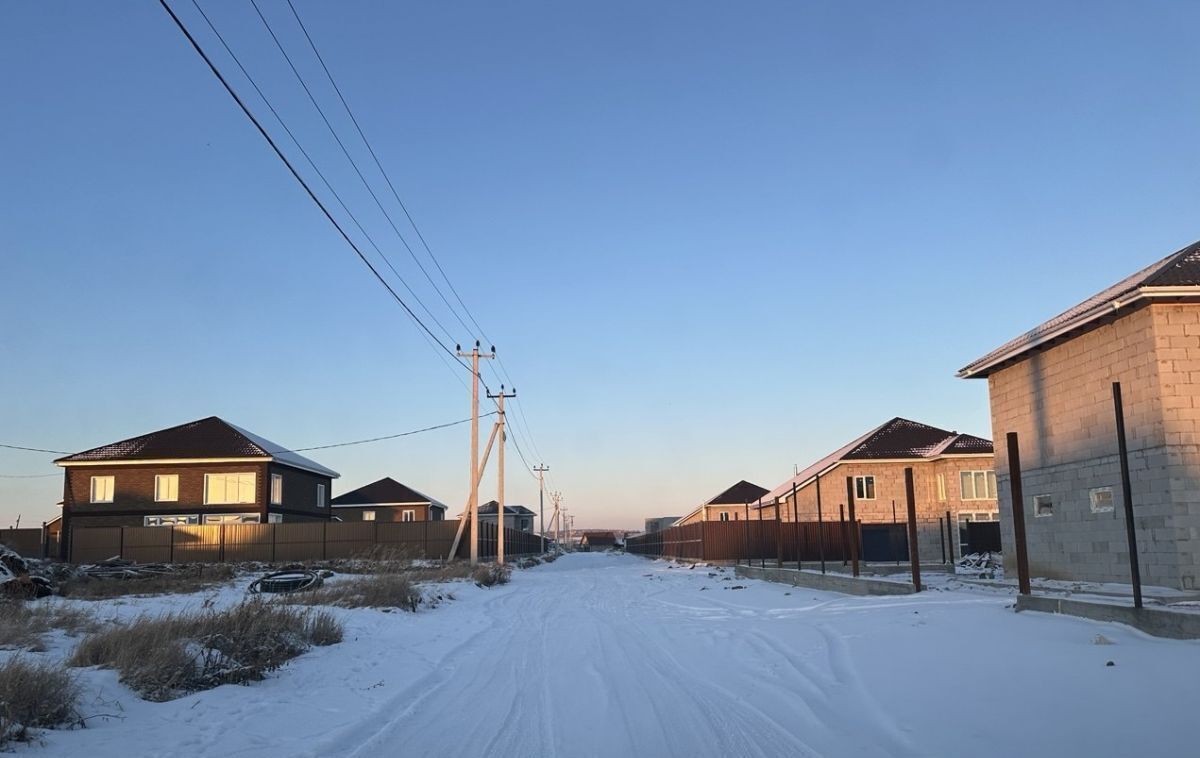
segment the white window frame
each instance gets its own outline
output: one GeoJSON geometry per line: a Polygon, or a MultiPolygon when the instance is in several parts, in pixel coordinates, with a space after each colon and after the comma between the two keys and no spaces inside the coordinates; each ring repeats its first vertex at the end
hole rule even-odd
{"type": "Polygon", "coordinates": [[[965,501],[985,501],[996,500],[996,480],[994,470],[964,470],[960,472],[960,500],[965,501]],[[985,484],[983,497],[979,495],[977,480],[982,475],[985,484]],[[964,484],[964,476],[972,483],[969,494],[964,484]]]}
{"type": "Polygon", "coordinates": [[[110,503],[114,502],[115,488],[115,475],[103,475],[101,476],[92,476],[90,480],[90,503],[110,503]],[[106,484],[107,498],[105,499],[102,494],[98,496],[98,484],[106,484]]]}
{"type": "Polygon", "coordinates": [[[267,523],[272,524],[276,524],[283,523],[282,514],[278,513],[268,513],[268,518],[267,523]]]}
{"type": "Polygon", "coordinates": [[[326,488],[324,483],[318,483],[316,486],[316,505],[318,508],[322,508],[326,507],[326,488]]]}
{"type": "Polygon", "coordinates": [[[375,510],[364,510],[362,513],[362,521],[377,521],[376,517],[377,515],[375,510]]]}
{"type": "Polygon", "coordinates": [[[877,492],[876,483],[874,475],[862,475],[854,477],[855,495],[856,501],[872,501],[877,499],[877,492]],[[870,484],[869,489],[870,495],[867,494],[868,490],[867,484],[868,480],[870,484]]]}
{"type": "Polygon", "coordinates": [[[1115,511],[1115,496],[1111,486],[1093,488],[1089,490],[1089,500],[1091,512],[1095,514],[1104,513],[1110,513],[1115,511]],[[1107,494],[1108,505],[1098,505],[1097,501],[1098,497],[1107,494]]]}
{"type": "Polygon", "coordinates": [[[719,521],[723,522],[727,522],[730,520],[728,512],[724,511],[719,513],[719,521]]]}
{"type": "Polygon", "coordinates": [[[1033,510],[1035,518],[1048,518],[1054,516],[1054,507],[1053,496],[1048,494],[1042,494],[1033,496],[1033,510]],[[1040,506],[1040,501],[1044,501],[1049,508],[1048,512],[1042,513],[1040,506]]]}
{"type": "Polygon", "coordinates": [[[155,475],[155,502],[178,502],[179,474],[164,474],[162,475],[155,475]],[[162,496],[162,484],[167,483],[167,491],[166,496],[162,496]]]}
{"type": "Polygon", "coordinates": [[[937,500],[944,503],[947,499],[946,484],[945,473],[937,473],[937,500]]]}
{"type": "Polygon", "coordinates": [[[202,521],[204,525],[241,524],[257,524],[261,523],[261,514],[257,513],[222,513],[220,514],[204,514],[202,521]]]}
{"type": "Polygon", "coordinates": [[[416,522],[415,514],[415,510],[411,509],[406,509],[401,512],[401,522],[416,522]]]}
{"type": "Polygon", "coordinates": [[[225,473],[205,473],[204,478],[204,505],[234,505],[255,504],[257,500],[257,476],[255,472],[229,472],[225,473]],[[225,479],[224,488],[228,494],[229,478],[236,477],[238,489],[237,499],[228,499],[227,493],[225,499],[219,500],[212,500],[210,486],[214,477],[221,477],[225,479]],[[241,499],[245,477],[248,478],[249,499],[241,499]]]}
{"type": "Polygon", "coordinates": [[[143,517],[143,526],[166,526],[189,525],[196,525],[200,523],[199,514],[172,514],[170,515],[152,515],[143,517]]]}
{"type": "Polygon", "coordinates": [[[273,473],[270,476],[270,505],[282,505],[283,489],[283,474],[273,473]]]}

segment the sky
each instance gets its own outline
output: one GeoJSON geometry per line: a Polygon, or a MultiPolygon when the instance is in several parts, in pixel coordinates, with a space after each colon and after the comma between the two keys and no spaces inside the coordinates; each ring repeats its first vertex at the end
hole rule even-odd
{"type": "MultiPolygon", "coordinates": [[[[1130,273],[1200,238],[1195,30],[1200,6],[1189,2],[932,3],[822,2],[390,3],[293,1],[424,239],[486,337],[464,328],[422,274],[330,135],[247,0],[199,2],[354,215],[432,314],[413,306],[448,349],[482,338],[500,352],[503,379],[484,369],[488,386],[515,385],[510,438],[530,465],[543,462],[578,527],[637,528],[647,516],[680,515],[742,478],[772,488],[803,466],[895,415],[983,436],[991,434],[986,383],[954,378],[962,365],[1130,273]]],[[[0,443],[72,452],[215,414],[292,449],[377,437],[463,419],[470,414],[469,373],[445,361],[314,206],[155,1],[6,3],[0,10],[0,376],[0,443]]],[[[389,475],[458,508],[468,491],[468,425],[310,454],[341,473],[334,494],[389,475]]],[[[381,202],[436,282],[441,281],[353,129],[284,0],[257,1],[381,202]]],[[[0,449],[0,525],[36,523],[55,515],[63,484],[50,454],[0,449]]],[[[404,299],[413,300],[325,190],[188,0],[170,0],[186,25],[404,299]]],[[[506,500],[537,507],[538,484],[510,443],[506,500]]],[[[495,497],[494,464],[482,494],[495,497]]]]}

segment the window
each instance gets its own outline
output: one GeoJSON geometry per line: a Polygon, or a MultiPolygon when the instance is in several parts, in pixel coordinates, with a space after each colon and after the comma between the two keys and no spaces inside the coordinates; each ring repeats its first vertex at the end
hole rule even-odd
{"type": "Polygon", "coordinates": [[[410,509],[402,511],[402,522],[411,522],[415,521],[415,511],[410,509]]]}
{"type": "Polygon", "coordinates": [[[228,474],[205,474],[205,483],[204,504],[251,504],[256,502],[256,475],[252,473],[230,473],[228,474]]]}
{"type": "Polygon", "coordinates": [[[943,473],[937,473],[937,498],[939,502],[943,502],[947,500],[945,474],[943,473]]]}
{"type": "Polygon", "coordinates": [[[960,471],[961,500],[996,500],[996,481],[994,471],[960,471]]]}
{"type": "Polygon", "coordinates": [[[324,484],[317,484],[317,489],[316,504],[318,508],[323,508],[326,504],[325,497],[326,489],[324,484]]]}
{"type": "Polygon", "coordinates": [[[1034,513],[1035,517],[1049,517],[1053,515],[1053,507],[1052,496],[1048,495],[1038,495],[1033,497],[1034,509],[1034,513]]]}
{"type": "Polygon", "coordinates": [[[113,499],[115,484],[115,476],[93,476],[91,479],[90,503],[112,503],[113,499]]]}
{"type": "Polygon", "coordinates": [[[875,481],[873,476],[859,476],[855,478],[855,494],[857,499],[862,500],[874,500],[876,496],[875,493],[875,481]]]}
{"type": "Polygon", "coordinates": [[[155,475],[155,502],[174,502],[178,501],[178,487],[179,479],[178,475],[155,475]]]}
{"type": "Polygon", "coordinates": [[[362,514],[363,521],[376,521],[376,512],[373,510],[364,510],[362,514]]]}
{"type": "Polygon", "coordinates": [[[282,523],[282,514],[276,513],[268,513],[268,524],[275,524],[282,523]]]}
{"type": "Polygon", "coordinates": [[[281,474],[271,474],[271,484],[270,503],[274,505],[278,505],[282,504],[283,478],[281,474]]]}
{"type": "Polygon", "coordinates": [[[208,514],[204,515],[203,523],[207,525],[230,524],[256,524],[261,523],[261,519],[260,514],[254,513],[240,513],[238,514],[208,514]]]}
{"type": "Polygon", "coordinates": [[[165,526],[188,525],[195,525],[199,523],[199,516],[194,514],[189,515],[166,515],[144,516],[144,526],[165,526]]]}
{"type": "Polygon", "coordinates": [[[1112,488],[1110,487],[1093,488],[1089,491],[1091,510],[1094,513],[1105,513],[1114,511],[1114,502],[1112,488]]]}
{"type": "Polygon", "coordinates": [[[723,522],[729,521],[729,512],[721,512],[719,515],[719,520],[723,522]]]}

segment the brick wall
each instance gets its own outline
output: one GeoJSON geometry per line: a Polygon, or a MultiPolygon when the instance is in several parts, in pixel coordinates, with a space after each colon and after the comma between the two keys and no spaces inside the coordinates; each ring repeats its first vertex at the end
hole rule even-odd
{"type": "Polygon", "coordinates": [[[340,506],[333,509],[334,515],[339,517],[344,521],[363,521],[363,511],[369,510],[375,512],[375,520],[379,522],[402,522],[402,512],[408,510],[414,510],[414,520],[419,521],[428,521],[429,505],[401,505],[395,506],[375,505],[367,506],[340,506]]]}
{"type": "MultiPolygon", "coordinates": [[[[1196,546],[1200,531],[1200,304],[1148,305],[989,376],[993,430],[996,438],[1003,539],[1010,545],[1013,532],[1005,433],[1019,433],[1031,573],[1035,576],[1128,583],[1129,573],[1111,386],[1117,380],[1122,386],[1141,569],[1146,584],[1185,588],[1197,586],[1196,546]],[[1092,513],[1090,490],[1111,486],[1114,506],[1112,512],[1092,513]],[[1055,505],[1052,517],[1034,516],[1033,497],[1050,494],[1055,505]]],[[[1011,551],[1005,555],[1009,570],[1015,570],[1011,551]]]]}

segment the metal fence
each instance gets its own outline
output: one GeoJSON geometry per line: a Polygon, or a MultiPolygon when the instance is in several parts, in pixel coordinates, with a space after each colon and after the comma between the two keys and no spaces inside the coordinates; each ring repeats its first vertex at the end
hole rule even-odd
{"type": "Polygon", "coordinates": [[[0,543],[8,547],[24,557],[31,558],[42,557],[44,549],[43,540],[43,530],[39,528],[27,528],[23,529],[0,529],[0,543]]]}
{"type": "Polygon", "coordinates": [[[851,559],[851,538],[855,539],[859,554],[864,561],[908,560],[907,526],[903,523],[870,524],[843,522],[798,522],[752,519],[732,522],[709,521],[673,527],[661,531],[626,539],[626,551],[638,555],[714,561],[774,561],[780,564],[803,562],[845,562],[851,559]]]}
{"type": "MultiPolygon", "coordinates": [[[[258,561],[271,563],[360,557],[382,549],[393,549],[413,557],[446,558],[450,551],[460,522],[455,520],[412,522],[326,522],[267,524],[231,524],[196,526],[129,527],[81,527],[72,529],[69,560],[74,563],[92,563],[116,556],[143,563],[224,562],[258,561]]],[[[535,555],[544,552],[543,540],[536,535],[505,528],[505,556],[535,555]]],[[[496,556],[498,531],[495,524],[481,523],[480,528],[480,557],[496,556]]],[[[469,557],[470,529],[468,525],[455,556],[461,558],[469,557]]]]}

